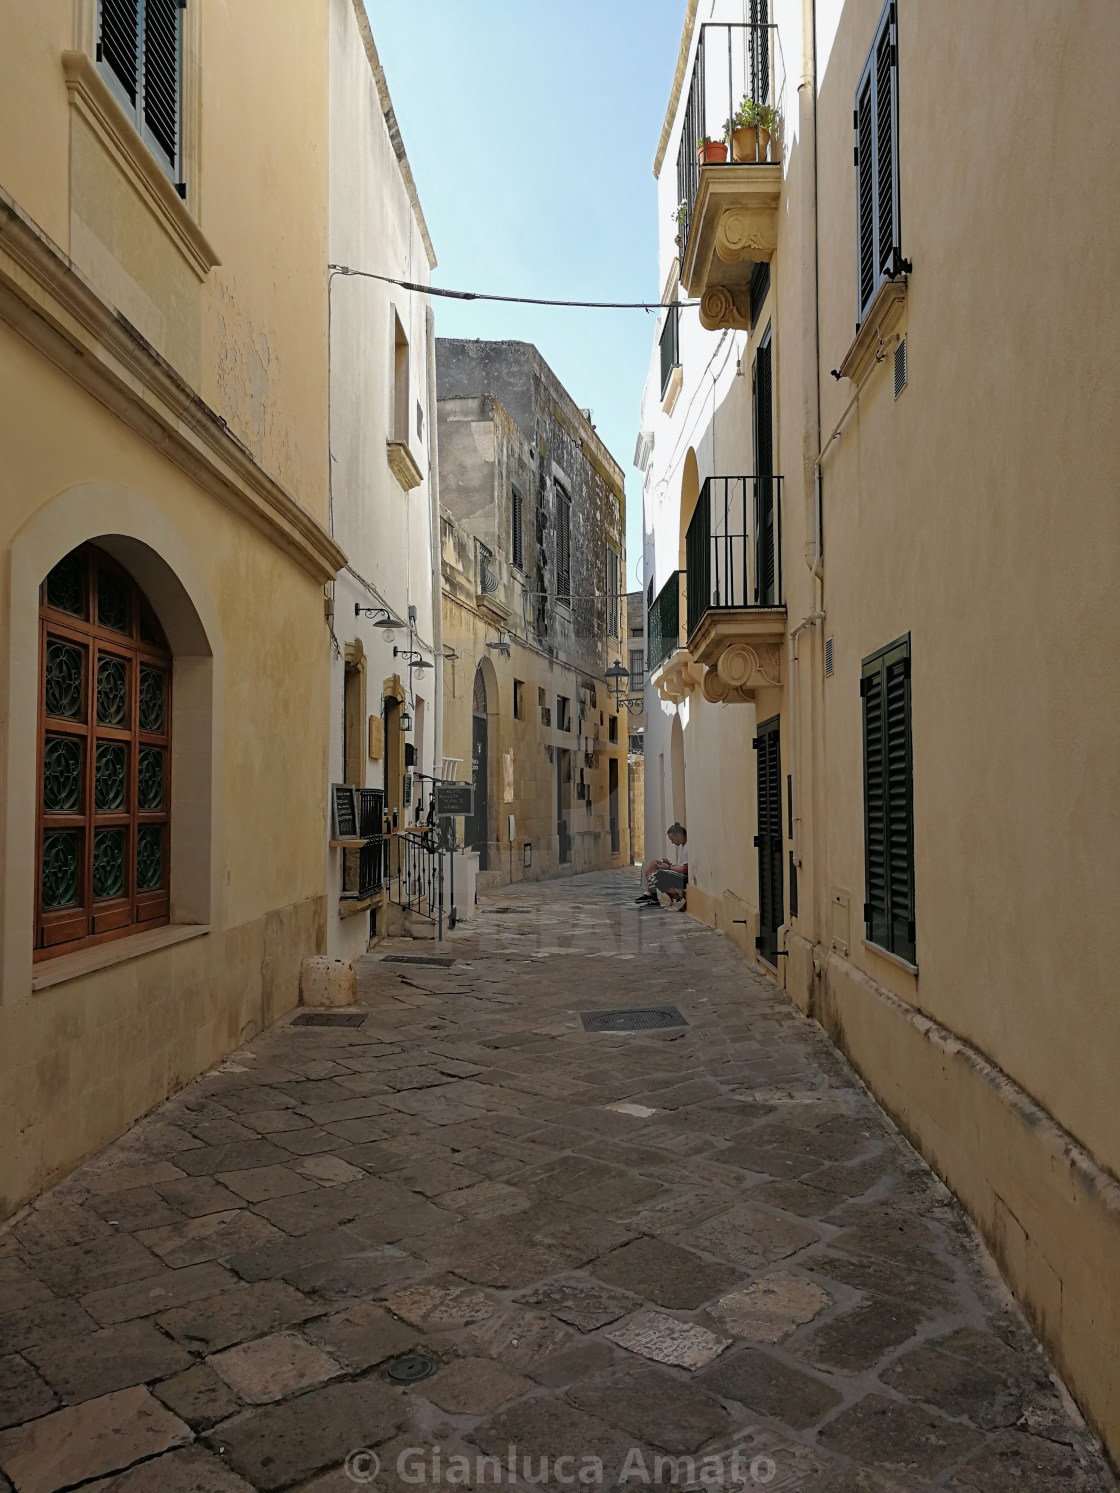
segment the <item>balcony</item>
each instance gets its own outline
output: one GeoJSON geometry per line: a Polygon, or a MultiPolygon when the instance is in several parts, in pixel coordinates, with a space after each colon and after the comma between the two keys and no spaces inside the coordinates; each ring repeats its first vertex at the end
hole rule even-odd
{"type": "Polygon", "coordinates": [[[677,158],[678,218],[682,243],[680,282],[689,296],[700,299],[700,321],[709,330],[727,327],[750,328],[750,277],[754,263],[771,260],[776,248],[782,180],[780,110],[786,84],[776,25],[707,23],[701,26],[677,158]]]}
{"type": "Polygon", "coordinates": [[[754,699],[756,689],[779,687],[786,620],[782,581],[781,476],[766,475],[708,478],[704,483],[686,534],[687,646],[693,664],[704,668],[700,689],[710,703],[737,703],[754,699]]]}
{"type": "Polygon", "coordinates": [[[498,627],[503,627],[513,614],[512,580],[509,566],[480,540],[476,540],[476,564],[475,603],[479,610],[498,627]]]}
{"type": "Polygon", "coordinates": [[[649,609],[648,625],[649,639],[649,681],[663,700],[679,703],[701,682],[702,672],[694,664],[689,650],[683,646],[680,634],[680,599],[682,572],[675,570],[649,609]]]}
{"type": "Polygon", "coordinates": [[[683,374],[679,352],[679,324],[680,306],[671,303],[666,309],[666,317],[660,340],[661,384],[662,410],[667,415],[671,415],[683,383],[683,374]]]}

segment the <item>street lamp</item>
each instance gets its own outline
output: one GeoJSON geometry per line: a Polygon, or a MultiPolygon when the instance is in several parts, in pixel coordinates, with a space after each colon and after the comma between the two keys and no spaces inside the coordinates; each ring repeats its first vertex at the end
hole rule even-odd
{"type": "Polygon", "coordinates": [[[626,695],[622,694],[623,681],[630,679],[630,671],[623,666],[620,660],[616,660],[605,672],[605,676],[614,693],[616,709],[626,708],[632,714],[642,714],[644,710],[644,698],[640,695],[626,695]]]}
{"type": "Polygon", "coordinates": [[[386,641],[391,640],[393,628],[402,628],[406,625],[398,618],[394,616],[389,608],[385,606],[362,606],[359,602],[355,602],[355,617],[364,616],[374,619],[374,625],[384,631],[386,641]]]}

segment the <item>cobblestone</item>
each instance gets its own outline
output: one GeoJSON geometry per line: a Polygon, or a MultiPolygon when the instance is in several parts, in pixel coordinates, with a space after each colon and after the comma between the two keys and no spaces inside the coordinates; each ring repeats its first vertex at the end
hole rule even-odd
{"type": "Polygon", "coordinates": [[[684,1488],[690,1458],[718,1459],[720,1488],[737,1453],[740,1487],[763,1486],[814,1493],[1116,1493],[1117,1484],[954,1202],[885,1118],[833,1048],[733,946],[687,919],[633,907],[634,876],[609,874],[517,888],[518,917],[493,914],[511,899],[494,893],[446,941],[450,968],[360,962],[359,1001],[370,1014],[361,1029],[293,1028],[286,1019],[178,1095],[0,1230],[0,1489],[45,1493],[79,1484],[107,1493],[243,1493],[243,1489],[335,1493],[355,1486],[343,1463],[363,1447],[381,1458],[381,1493],[410,1488],[396,1458],[420,1447],[426,1482],[445,1481],[450,1458],[498,1457],[502,1484],[538,1474],[540,1457],[600,1457],[608,1483],[629,1463],[684,1488]],[[581,1009],[676,1003],[689,1025],[651,1033],[584,1033],[581,1009]],[[403,1388],[387,1379],[388,1361],[406,1352],[431,1355],[438,1372],[403,1388]]]}

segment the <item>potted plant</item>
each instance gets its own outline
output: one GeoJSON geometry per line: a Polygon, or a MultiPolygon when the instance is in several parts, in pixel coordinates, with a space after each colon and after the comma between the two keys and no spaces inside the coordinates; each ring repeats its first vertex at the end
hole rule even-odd
{"type": "Polygon", "coordinates": [[[687,200],[682,200],[671,215],[671,219],[677,226],[677,231],[674,242],[680,247],[683,239],[687,234],[689,212],[687,200]]]}
{"type": "Polygon", "coordinates": [[[727,144],[720,142],[714,142],[707,135],[703,135],[698,138],[697,147],[698,158],[701,164],[707,164],[724,163],[727,158],[727,144]]]}
{"type": "Polygon", "coordinates": [[[725,137],[731,145],[733,162],[765,161],[768,155],[771,138],[776,135],[778,122],[777,111],[770,106],[757,103],[745,94],[735,114],[725,125],[725,137]]]}

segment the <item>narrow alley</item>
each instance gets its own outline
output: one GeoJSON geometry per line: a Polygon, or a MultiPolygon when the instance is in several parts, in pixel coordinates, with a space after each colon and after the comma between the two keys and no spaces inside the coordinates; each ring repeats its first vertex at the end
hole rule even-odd
{"type": "Polygon", "coordinates": [[[514,1483],[705,1486],[894,1493],[939,1487],[963,1493],[1102,1493],[1117,1486],[958,1206],[879,1110],[831,1044],[731,944],[688,918],[634,906],[635,872],[611,872],[492,893],[446,943],[388,943],[360,962],[358,1026],[301,1025],[301,1009],[249,1043],[9,1221],[0,1234],[0,1466],[18,1493],[92,1487],[100,1493],[220,1493],[514,1483]],[[580,1014],[608,1007],[679,1008],[681,1024],[631,1032],[585,1030],[580,1014]]]}

